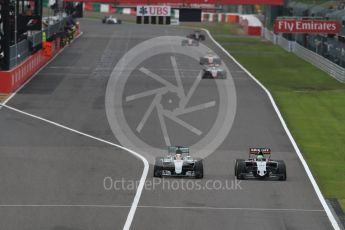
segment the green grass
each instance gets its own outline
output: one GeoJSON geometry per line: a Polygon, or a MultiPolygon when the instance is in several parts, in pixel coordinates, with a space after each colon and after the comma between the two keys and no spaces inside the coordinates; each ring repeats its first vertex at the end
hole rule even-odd
{"type": "Polygon", "coordinates": [[[343,210],[345,210],[344,207],[345,209],[345,199],[340,199],[342,200],[338,200],[343,210]]]}
{"type": "Polygon", "coordinates": [[[342,206],[345,211],[345,85],[335,80],[325,73],[299,58],[293,54],[287,52],[281,48],[259,38],[249,38],[223,37],[219,32],[219,28],[216,28],[215,38],[225,48],[246,68],[261,82],[267,87],[274,97],[281,112],[311,169],[325,197],[332,198],[337,198],[342,206]]]}

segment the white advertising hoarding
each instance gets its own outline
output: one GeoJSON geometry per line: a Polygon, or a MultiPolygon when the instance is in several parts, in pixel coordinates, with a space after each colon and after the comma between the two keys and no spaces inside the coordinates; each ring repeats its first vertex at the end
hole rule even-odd
{"type": "Polygon", "coordinates": [[[171,16],[171,7],[169,6],[150,5],[140,5],[138,6],[137,7],[137,16],[171,16]]]}

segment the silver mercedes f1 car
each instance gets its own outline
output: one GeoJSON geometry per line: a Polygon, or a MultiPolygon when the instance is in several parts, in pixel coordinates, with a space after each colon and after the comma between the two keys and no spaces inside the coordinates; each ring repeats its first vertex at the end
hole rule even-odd
{"type": "Polygon", "coordinates": [[[179,177],[194,177],[198,179],[203,178],[203,164],[202,159],[193,158],[189,153],[189,148],[181,146],[172,146],[168,148],[168,152],[167,156],[163,157],[157,157],[155,162],[154,169],[154,177],[172,176],[179,177]]]}
{"type": "Polygon", "coordinates": [[[274,178],[285,181],[287,179],[286,166],[283,160],[274,160],[270,159],[271,154],[271,150],[268,148],[249,148],[249,156],[248,160],[241,159],[237,159],[235,163],[235,176],[240,180],[251,178],[263,179],[274,178]]]}

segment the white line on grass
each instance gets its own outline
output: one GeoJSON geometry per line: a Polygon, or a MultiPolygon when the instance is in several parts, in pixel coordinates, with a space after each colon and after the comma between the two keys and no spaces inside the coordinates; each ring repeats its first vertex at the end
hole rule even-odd
{"type": "Polygon", "coordinates": [[[332,225],[335,230],[340,230],[340,228],[336,220],[328,206],[309,168],[298,146],[286,124],[271,94],[263,84],[258,80],[244,67],[226,50],[215,40],[207,29],[203,29],[217,46],[232,60],[246,72],[267,94],[270,101],[282,125],[292,144],[305,170],[320,201],[323,207],[326,212],[329,219],[332,225]]]}
{"type": "Polygon", "coordinates": [[[131,206],[130,207],[130,212],[129,212],[123,229],[128,230],[130,227],[132,222],[142,193],[148,172],[149,168],[149,164],[147,160],[141,155],[127,148],[105,140],[76,130],[60,124],[46,119],[29,113],[23,111],[12,107],[5,104],[0,104],[0,106],[4,107],[8,109],[19,113],[30,117],[50,124],[69,131],[101,142],[124,150],[130,153],[141,160],[143,162],[144,166],[143,172],[133,201],[131,206]]]}

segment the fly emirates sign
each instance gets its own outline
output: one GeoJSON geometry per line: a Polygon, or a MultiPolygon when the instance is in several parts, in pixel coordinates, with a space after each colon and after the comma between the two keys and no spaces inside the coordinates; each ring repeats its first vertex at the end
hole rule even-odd
{"type": "Polygon", "coordinates": [[[303,20],[281,19],[277,19],[275,23],[275,32],[278,33],[318,33],[335,34],[339,33],[340,27],[339,21],[314,20],[303,20]]]}

